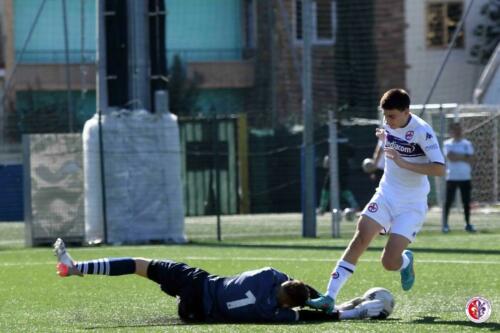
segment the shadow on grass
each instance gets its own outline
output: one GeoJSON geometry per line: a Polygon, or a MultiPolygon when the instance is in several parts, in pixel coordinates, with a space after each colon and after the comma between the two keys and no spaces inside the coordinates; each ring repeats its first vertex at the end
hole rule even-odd
{"type": "MultiPolygon", "coordinates": [[[[129,323],[125,322],[120,324],[99,325],[82,328],[85,330],[95,330],[118,329],[150,327],[165,327],[182,326],[186,327],[193,326],[191,327],[210,326],[225,326],[229,325],[240,326],[264,326],[268,325],[291,326],[313,325],[317,324],[330,323],[335,324],[339,321],[320,320],[314,321],[302,321],[285,323],[265,322],[184,322],[177,317],[159,317],[161,318],[146,319],[143,323],[139,323],[135,320],[129,323]]],[[[389,323],[401,320],[399,319],[390,318],[382,320],[346,320],[349,322],[368,323],[379,324],[382,322],[388,322],[389,323]]],[[[345,320],[341,322],[347,322],[345,320]]]]}
{"type": "Polygon", "coordinates": [[[185,323],[181,321],[178,317],[161,317],[157,318],[153,318],[140,320],[134,320],[130,322],[112,323],[92,326],[83,328],[83,329],[88,330],[97,330],[112,329],[129,328],[152,327],[161,327],[172,326],[185,325],[185,323]]]}
{"type": "MultiPolygon", "coordinates": [[[[496,323],[492,322],[490,323],[486,322],[477,324],[470,321],[462,320],[442,320],[438,317],[429,316],[425,316],[410,322],[412,324],[438,325],[460,326],[471,327],[475,328],[488,329],[492,331],[500,331],[500,323],[496,323]]],[[[443,327],[443,331],[451,332],[455,331],[451,327],[447,329],[443,327]]]]}
{"type": "MultiPolygon", "coordinates": [[[[257,244],[235,243],[220,243],[197,241],[193,241],[188,245],[209,247],[232,248],[266,249],[282,249],[305,250],[314,250],[337,251],[343,251],[347,248],[344,245],[340,246],[310,245],[271,244],[257,244]]],[[[452,248],[412,248],[412,251],[419,253],[444,253],[475,254],[496,255],[500,255],[500,249],[494,249],[490,250],[486,249],[474,249],[452,248]]],[[[368,251],[375,252],[379,252],[383,250],[383,247],[371,247],[366,250],[368,251]]]]}

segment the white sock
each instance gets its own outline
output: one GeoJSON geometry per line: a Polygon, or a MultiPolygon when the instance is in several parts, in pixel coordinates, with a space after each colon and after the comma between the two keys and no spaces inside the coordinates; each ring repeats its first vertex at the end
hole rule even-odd
{"type": "Polygon", "coordinates": [[[403,253],[402,256],[402,265],[400,269],[400,271],[404,269],[409,265],[410,261],[410,260],[407,255],[403,253]]]}
{"type": "Polygon", "coordinates": [[[339,260],[332,273],[327,287],[327,294],[334,299],[336,299],[338,293],[342,287],[354,272],[356,266],[344,260],[339,260]]]}

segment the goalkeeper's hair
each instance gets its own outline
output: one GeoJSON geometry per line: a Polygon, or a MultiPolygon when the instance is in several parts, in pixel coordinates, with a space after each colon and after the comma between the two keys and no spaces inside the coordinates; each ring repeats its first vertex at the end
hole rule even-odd
{"type": "Polygon", "coordinates": [[[408,93],[404,90],[399,88],[394,88],[396,89],[391,89],[384,93],[380,101],[380,108],[387,110],[397,109],[398,110],[403,111],[409,108],[411,101],[408,93]]]}
{"type": "Polygon", "coordinates": [[[288,297],[291,307],[295,307],[299,306],[301,307],[305,306],[306,302],[310,297],[309,287],[304,282],[297,280],[291,280],[282,284],[283,290],[288,297]]]}

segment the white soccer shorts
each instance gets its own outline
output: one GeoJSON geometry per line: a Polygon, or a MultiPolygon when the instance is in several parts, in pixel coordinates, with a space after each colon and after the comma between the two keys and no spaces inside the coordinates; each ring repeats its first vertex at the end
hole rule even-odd
{"type": "Polygon", "coordinates": [[[363,210],[361,214],[369,217],[381,225],[384,233],[392,233],[401,235],[408,239],[411,243],[414,241],[424,222],[428,207],[427,202],[400,202],[397,200],[388,200],[379,193],[375,193],[375,194],[363,210]]]}

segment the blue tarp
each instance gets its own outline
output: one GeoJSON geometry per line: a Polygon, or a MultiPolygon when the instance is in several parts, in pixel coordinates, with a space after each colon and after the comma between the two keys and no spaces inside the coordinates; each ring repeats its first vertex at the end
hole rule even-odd
{"type": "Polygon", "coordinates": [[[24,221],[23,210],[23,170],[22,165],[0,165],[0,221],[24,221]]]}

